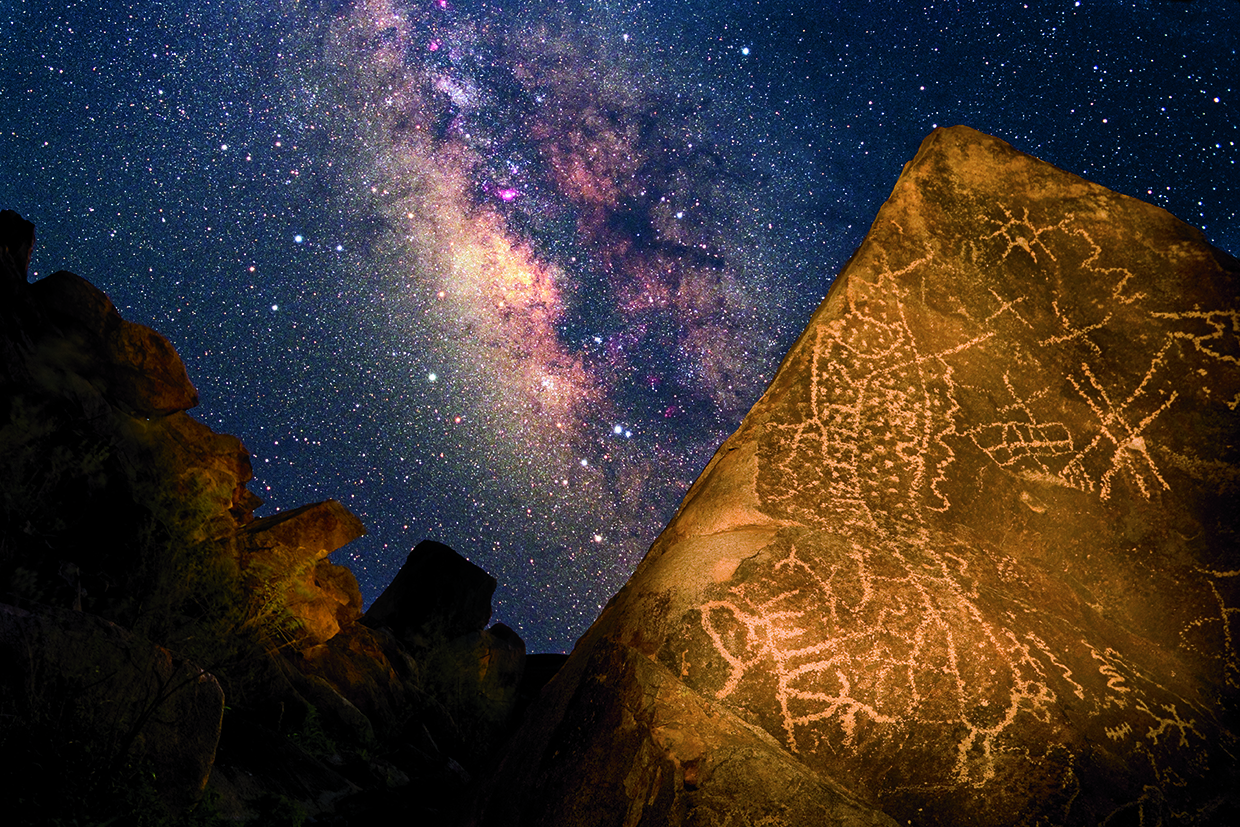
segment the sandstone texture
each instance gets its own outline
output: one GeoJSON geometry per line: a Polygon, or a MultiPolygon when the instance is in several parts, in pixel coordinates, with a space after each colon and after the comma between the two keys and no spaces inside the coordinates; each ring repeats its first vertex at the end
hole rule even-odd
{"type": "Polygon", "coordinates": [[[1233,620],[1240,605],[1237,411],[1240,400],[1240,264],[1164,211],[1075,177],[980,133],[959,126],[929,135],[762,398],[692,486],[679,512],[529,714],[474,821],[490,825],[693,825],[881,823],[936,825],[1235,824],[1238,666],[1233,620]],[[736,803],[756,776],[776,802],[746,811],[736,803]]]}
{"type": "Polygon", "coordinates": [[[362,598],[359,586],[351,571],[328,561],[326,556],[366,533],[363,524],[337,501],[328,500],[258,519],[246,525],[241,534],[241,556],[251,592],[264,602],[266,611],[278,611],[285,619],[289,634],[303,643],[324,643],[361,616],[362,598]]]}

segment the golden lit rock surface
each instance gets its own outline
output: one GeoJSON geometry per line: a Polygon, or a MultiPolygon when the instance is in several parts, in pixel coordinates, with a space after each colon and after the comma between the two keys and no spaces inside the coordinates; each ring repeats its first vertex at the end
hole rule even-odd
{"type": "MultiPolygon", "coordinates": [[[[691,732],[693,715],[743,719],[779,744],[768,748],[906,824],[1224,823],[1236,805],[1234,713],[1239,676],[1232,619],[1240,603],[1236,441],[1240,395],[1239,264],[1165,211],[1084,181],[968,128],[958,127],[930,134],[760,401],[713,458],[639,568],[580,643],[518,737],[478,822],[496,824],[522,811],[528,824],[570,824],[549,801],[642,778],[681,748],[653,740],[593,762],[573,762],[570,731],[592,743],[603,738],[583,724],[639,707],[656,689],[640,680],[598,675],[599,653],[617,648],[654,662],[701,700],[676,726],[691,732]]],[[[712,780],[687,785],[660,798],[677,806],[629,818],[606,803],[573,812],[577,824],[749,824],[761,819],[706,809],[712,780]]],[[[772,808],[760,823],[802,824],[772,808]]]]}
{"type": "Polygon", "coordinates": [[[254,582],[251,590],[265,595],[275,611],[284,612],[297,628],[296,634],[304,645],[324,643],[361,616],[362,598],[357,580],[350,570],[326,560],[328,555],[367,533],[361,521],[336,500],[326,500],[255,520],[242,528],[242,567],[254,582]]]}

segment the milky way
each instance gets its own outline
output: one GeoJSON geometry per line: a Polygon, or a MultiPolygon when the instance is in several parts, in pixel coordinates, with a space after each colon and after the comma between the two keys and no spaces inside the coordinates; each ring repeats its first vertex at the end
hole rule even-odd
{"type": "MultiPolygon", "coordinates": [[[[410,462],[446,472],[479,509],[493,553],[486,565],[504,581],[543,577],[547,591],[574,582],[572,600],[588,615],[619,585],[612,573],[630,570],[704,461],[761,391],[769,370],[796,330],[785,318],[788,277],[764,259],[780,244],[773,224],[736,229],[772,212],[763,174],[752,160],[726,156],[710,141],[702,99],[649,84],[657,58],[630,37],[560,11],[527,18],[484,7],[466,13],[445,4],[397,5],[384,0],[345,7],[322,24],[321,64],[302,64],[301,84],[318,81],[321,121],[354,165],[352,181],[370,182],[348,209],[375,230],[358,262],[359,269],[376,266],[385,306],[381,337],[389,354],[376,366],[392,422],[407,421],[410,462]],[[424,453],[429,430],[443,437],[442,456],[424,453]],[[602,570],[596,583],[580,578],[602,570]],[[410,392],[409,384],[435,386],[410,392]]],[[[825,287],[826,272],[803,274],[825,287]]]]}
{"type": "Polygon", "coordinates": [[[335,496],[361,517],[372,533],[338,554],[373,600],[421,538],[443,540],[497,577],[496,614],[539,652],[569,648],[640,559],[708,458],[758,397],[923,137],[936,126],[963,122],[1117,190],[1163,205],[1233,253],[1240,247],[1236,205],[1240,2],[1056,2],[1029,9],[996,2],[906,4],[762,2],[458,2],[391,0],[51,3],[6,3],[0,79],[0,200],[39,225],[33,271],[75,270],[107,291],[128,318],[154,325],[177,345],[205,401],[193,413],[217,430],[240,435],[252,452],[265,513],[335,496]]]}

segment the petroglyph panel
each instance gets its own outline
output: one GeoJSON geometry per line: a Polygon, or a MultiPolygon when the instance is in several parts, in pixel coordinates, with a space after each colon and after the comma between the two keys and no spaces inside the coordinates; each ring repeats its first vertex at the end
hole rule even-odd
{"type": "MultiPolygon", "coordinates": [[[[1240,801],[1235,715],[1240,706],[1240,507],[1240,264],[1163,211],[1076,178],[967,128],[955,127],[929,136],[767,390],[690,490],[678,514],[545,691],[541,723],[524,726],[517,739],[541,738],[536,758],[519,762],[529,784],[590,791],[629,790],[636,760],[611,747],[661,689],[647,682],[609,684],[610,671],[588,669],[589,659],[620,650],[633,663],[652,658],[695,702],[675,713],[677,733],[712,732],[723,718],[755,728],[774,753],[910,825],[1219,825],[1235,823],[1240,801]],[[598,761],[575,760],[587,741],[598,761]]],[[[683,811],[651,805],[650,822],[695,823],[708,764],[675,750],[666,787],[684,782],[683,811]]],[[[773,814],[764,824],[805,823],[773,814]]]]}
{"type": "Polygon", "coordinates": [[[904,196],[899,185],[874,228],[749,420],[758,441],[758,506],[785,529],[682,620],[684,639],[659,654],[686,682],[762,726],[806,763],[862,786],[898,818],[920,810],[931,790],[940,807],[992,824],[1036,801],[1046,823],[1087,823],[1123,813],[1159,823],[1173,799],[1230,767],[1234,741],[1214,691],[1237,689],[1236,614],[1240,609],[1234,532],[1236,406],[1240,405],[1240,330],[1230,272],[1200,249],[1156,244],[1160,230],[1115,227],[1116,195],[1027,204],[966,193],[904,196]]]}

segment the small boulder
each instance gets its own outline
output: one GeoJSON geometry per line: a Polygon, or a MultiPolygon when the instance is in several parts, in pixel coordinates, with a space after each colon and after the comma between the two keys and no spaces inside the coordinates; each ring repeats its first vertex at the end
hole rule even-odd
{"type": "Polygon", "coordinates": [[[365,614],[361,622],[374,628],[386,627],[415,651],[468,634],[483,631],[491,616],[491,599],[497,584],[494,578],[447,546],[430,540],[419,543],[411,552],[398,574],[365,614]]]}

